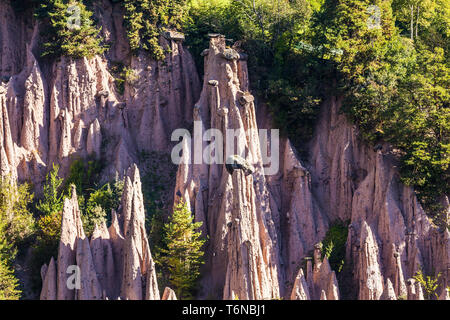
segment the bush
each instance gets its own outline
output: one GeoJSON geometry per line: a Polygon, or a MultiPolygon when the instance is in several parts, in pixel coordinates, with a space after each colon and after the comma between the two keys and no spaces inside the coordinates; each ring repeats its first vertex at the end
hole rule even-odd
{"type": "Polygon", "coordinates": [[[33,247],[33,254],[31,262],[32,276],[33,286],[38,290],[41,286],[40,270],[43,264],[48,264],[51,258],[52,257],[57,259],[60,238],[62,215],[62,211],[54,211],[40,217],[37,222],[37,230],[36,241],[33,247]]]}
{"type": "Polygon", "coordinates": [[[28,209],[29,204],[32,202],[33,196],[30,192],[30,188],[28,184],[19,185],[9,177],[1,177],[0,184],[0,300],[16,300],[20,298],[21,291],[18,288],[18,279],[15,277],[12,265],[16,257],[18,247],[31,237],[35,231],[34,219],[28,209]]]}
{"type": "Polygon", "coordinates": [[[43,197],[36,206],[36,209],[40,214],[37,220],[36,240],[33,246],[33,254],[31,262],[32,276],[33,285],[37,290],[40,286],[40,269],[43,264],[48,263],[51,257],[57,258],[60,237],[62,214],[64,199],[64,193],[62,189],[63,179],[59,177],[59,166],[53,163],[52,170],[47,174],[45,183],[43,186],[43,197]]]}
{"type": "Polygon", "coordinates": [[[169,281],[172,285],[179,299],[192,297],[192,292],[196,286],[196,282],[200,274],[199,271],[200,265],[204,263],[203,258],[204,253],[202,248],[206,240],[200,238],[202,233],[196,231],[202,224],[202,222],[194,223],[192,214],[188,209],[186,203],[180,202],[174,206],[173,215],[169,218],[169,222],[164,225],[164,242],[165,246],[161,250],[160,260],[156,262],[163,266],[163,270],[167,270],[169,275],[169,281]]]}
{"type": "Polygon", "coordinates": [[[14,272],[8,265],[5,260],[0,258],[0,300],[19,300],[22,292],[18,288],[18,279],[14,276],[14,272]]]}
{"type": "Polygon", "coordinates": [[[95,190],[90,194],[85,206],[85,209],[82,216],[85,231],[89,236],[93,231],[96,224],[100,224],[107,219],[110,219],[111,210],[115,210],[119,207],[123,189],[123,182],[117,179],[114,184],[107,183],[99,189],[95,190]]]}
{"type": "Polygon", "coordinates": [[[438,282],[441,275],[441,273],[438,274],[436,278],[434,278],[430,276],[425,276],[422,271],[423,270],[418,270],[413,278],[417,281],[418,281],[421,286],[423,290],[425,300],[430,300],[434,298],[438,299],[439,298],[436,292],[437,288],[439,287],[438,282]]]}
{"type": "Polygon", "coordinates": [[[345,262],[346,244],[348,232],[348,222],[344,222],[339,220],[332,223],[329,228],[322,242],[324,250],[323,251],[323,256],[326,256],[329,261],[331,268],[338,273],[341,272],[345,262]]]}
{"type": "Polygon", "coordinates": [[[36,207],[38,211],[45,216],[53,213],[62,211],[63,207],[63,194],[60,189],[63,182],[63,179],[58,176],[59,169],[58,165],[53,164],[52,169],[46,176],[46,181],[43,187],[43,199],[41,199],[36,207]]]}
{"type": "Polygon", "coordinates": [[[159,35],[167,28],[180,29],[186,16],[185,12],[187,7],[187,0],[141,0],[137,1],[133,0],[123,0],[124,12],[124,22],[131,49],[135,52],[141,49],[149,52],[155,60],[161,60],[165,58],[163,49],[159,43],[159,35]]]}
{"type": "Polygon", "coordinates": [[[28,208],[33,199],[33,194],[30,193],[30,187],[27,183],[19,185],[8,177],[3,177],[0,182],[0,256],[6,257],[8,262],[13,261],[18,246],[28,239],[33,235],[35,228],[33,216],[29,211],[28,208]]]}
{"type": "Polygon", "coordinates": [[[44,40],[41,56],[52,58],[63,56],[68,56],[74,58],[91,57],[104,52],[105,48],[102,47],[99,35],[100,30],[93,26],[93,22],[91,18],[92,14],[81,1],[51,0],[45,0],[40,3],[36,10],[36,16],[44,25],[42,36],[44,40]]]}
{"type": "Polygon", "coordinates": [[[73,184],[76,186],[77,195],[89,195],[92,190],[98,187],[99,182],[101,178],[101,172],[103,168],[103,164],[100,160],[84,159],[75,159],[70,166],[68,175],[65,182],[65,189],[70,193],[70,185],[73,184]]]}
{"type": "Polygon", "coordinates": [[[135,83],[138,78],[135,73],[133,69],[125,66],[120,62],[115,62],[111,63],[110,71],[114,76],[116,89],[119,94],[123,95],[125,88],[125,83],[132,85],[135,83]]]}
{"type": "Polygon", "coordinates": [[[65,184],[69,193],[71,189],[69,185],[74,184],[76,187],[79,206],[81,211],[84,228],[87,235],[90,236],[96,224],[100,223],[105,219],[110,219],[110,214],[112,209],[117,209],[120,203],[123,189],[123,182],[117,178],[113,183],[107,183],[103,185],[98,185],[101,178],[101,172],[103,168],[102,162],[98,160],[88,160],[78,159],[73,161],[70,167],[68,177],[65,184]]]}

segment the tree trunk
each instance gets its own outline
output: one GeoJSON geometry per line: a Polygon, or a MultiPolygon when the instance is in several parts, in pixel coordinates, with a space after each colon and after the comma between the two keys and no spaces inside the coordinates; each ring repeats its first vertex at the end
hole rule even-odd
{"type": "Polygon", "coordinates": [[[417,40],[418,34],[419,18],[419,16],[420,8],[418,5],[417,12],[416,25],[415,36],[417,40]]]}
{"type": "Polygon", "coordinates": [[[411,10],[411,23],[410,27],[411,39],[413,42],[414,38],[414,6],[412,5],[410,6],[411,10]]]}

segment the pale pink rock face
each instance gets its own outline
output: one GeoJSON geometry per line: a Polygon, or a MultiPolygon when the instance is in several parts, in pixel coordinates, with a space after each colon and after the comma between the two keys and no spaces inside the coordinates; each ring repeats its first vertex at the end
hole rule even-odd
{"type": "Polygon", "coordinates": [[[104,0],[96,4],[94,11],[101,16],[102,32],[107,39],[114,39],[113,48],[107,52],[105,57],[74,59],[63,57],[42,68],[36,60],[34,55],[39,44],[39,25],[33,20],[29,24],[17,19],[8,1],[1,4],[2,19],[0,30],[0,76],[12,76],[8,83],[0,83],[1,126],[0,167],[3,175],[8,174],[34,183],[38,189],[51,167],[51,163],[60,164],[61,174],[66,175],[72,158],[92,156],[108,160],[104,172],[105,180],[113,178],[116,171],[122,176],[131,164],[138,162],[138,153],[144,151],[158,151],[169,152],[171,147],[170,136],[173,130],[184,126],[192,121],[192,108],[200,93],[200,84],[192,57],[183,47],[181,41],[161,38],[162,44],[171,48],[164,61],[155,62],[146,54],[131,58],[130,65],[136,78],[126,83],[123,95],[117,92],[114,77],[109,73],[108,60],[115,61],[131,55],[119,12],[121,7],[104,0]]]}
{"type": "MultiPolygon", "coordinates": [[[[171,49],[164,61],[156,62],[143,53],[130,59],[129,64],[137,78],[126,84],[123,95],[117,91],[107,62],[127,60],[130,52],[118,6],[104,0],[93,8],[102,26],[102,33],[107,41],[115,41],[104,57],[76,60],[65,57],[48,65],[40,65],[34,55],[39,41],[39,28],[33,19],[20,19],[6,1],[0,2],[0,76],[11,77],[8,82],[0,84],[0,173],[20,180],[33,182],[38,194],[52,163],[59,164],[64,177],[73,158],[92,156],[107,160],[103,175],[106,182],[116,174],[127,177],[121,209],[112,214],[112,224],[98,226],[90,240],[85,237],[75,192],[64,204],[61,241],[58,255],[42,268],[42,299],[160,299],[155,270],[144,228],[145,213],[138,169],[132,164],[139,163],[139,151],[170,152],[173,143],[169,139],[174,129],[191,127],[193,120],[199,121],[204,129],[246,129],[271,128],[271,119],[264,104],[251,96],[247,62],[226,47],[223,37],[213,37],[205,57],[205,75],[201,86],[192,57],[179,40],[171,40],[161,37],[161,44],[171,49]],[[67,288],[67,267],[75,264],[81,265],[81,289],[76,292],[67,288]]],[[[284,138],[280,142],[279,172],[272,176],[263,176],[260,142],[256,135],[240,136],[236,141],[247,148],[256,172],[248,176],[236,169],[231,176],[223,165],[183,164],[178,167],[174,202],[184,198],[195,215],[195,221],[203,221],[202,233],[209,236],[205,265],[202,269],[200,297],[255,299],[289,298],[296,299],[339,299],[343,290],[339,290],[340,275],[316,251],[314,267],[309,259],[303,275],[303,261],[323,239],[331,223],[339,219],[350,222],[345,259],[352,262],[352,297],[362,299],[424,299],[421,285],[407,283],[421,267],[426,273],[441,273],[438,297],[448,300],[450,249],[450,232],[437,230],[427,218],[412,189],[400,183],[391,146],[385,145],[376,152],[359,139],[357,129],[340,113],[341,99],[330,96],[323,104],[313,139],[308,144],[309,157],[304,162],[300,160],[289,140],[284,138]]],[[[450,215],[448,200],[444,195],[442,202],[450,215]]],[[[163,298],[175,296],[166,289],[163,298]]]]}

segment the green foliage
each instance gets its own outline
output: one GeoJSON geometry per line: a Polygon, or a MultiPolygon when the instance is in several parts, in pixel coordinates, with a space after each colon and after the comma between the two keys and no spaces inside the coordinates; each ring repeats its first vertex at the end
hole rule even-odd
{"type": "Polygon", "coordinates": [[[103,166],[101,160],[95,160],[75,159],[72,163],[69,169],[69,174],[65,182],[66,188],[70,193],[70,185],[73,184],[76,188],[79,206],[82,213],[82,219],[84,228],[87,235],[90,236],[96,225],[109,218],[112,209],[117,209],[119,205],[123,189],[123,182],[116,178],[113,183],[98,184],[101,179],[101,173],[103,166]]]}
{"type": "Polygon", "coordinates": [[[14,276],[14,272],[6,262],[0,256],[0,300],[19,300],[22,292],[18,288],[18,279],[14,276]]]}
{"type": "Polygon", "coordinates": [[[166,30],[166,28],[176,29],[180,29],[186,16],[185,12],[187,5],[187,0],[123,0],[124,14],[124,22],[131,49],[136,52],[140,49],[150,52],[154,59],[159,60],[164,59],[164,51],[159,42],[159,37],[162,31],[166,30]]]}
{"type": "Polygon", "coordinates": [[[66,178],[65,185],[66,190],[70,191],[70,185],[73,184],[76,186],[77,195],[82,195],[86,193],[90,193],[93,188],[97,187],[98,182],[101,178],[100,174],[103,167],[102,162],[98,160],[80,159],[75,159],[70,166],[69,171],[68,177],[66,178]]]}
{"type": "Polygon", "coordinates": [[[41,199],[36,207],[37,210],[41,212],[44,216],[53,213],[62,211],[63,205],[63,194],[60,189],[63,182],[63,179],[58,176],[59,169],[58,165],[53,164],[52,169],[46,176],[46,182],[43,187],[43,199],[41,199]]]}
{"type": "Polygon", "coordinates": [[[33,254],[31,262],[32,278],[32,285],[38,290],[41,286],[40,268],[44,264],[48,264],[51,258],[57,258],[60,236],[61,229],[62,211],[55,211],[39,217],[36,224],[37,224],[36,240],[33,246],[33,254]]]}
{"type": "Polygon", "coordinates": [[[33,271],[32,281],[35,287],[39,287],[40,279],[40,269],[43,264],[48,263],[52,256],[56,258],[60,238],[61,220],[64,201],[63,179],[59,177],[59,165],[52,164],[52,170],[47,174],[45,183],[43,186],[43,195],[36,206],[36,210],[41,214],[37,219],[36,241],[33,246],[33,254],[31,262],[31,267],[33,271]]]}
{"type": "Polygon", "coordinates": [[[337,272],[341,272],[344,265],[345,260],[346,244],[348,232],[348,223],[338,220],[331,224],[322,242],[323,246],[323,257],[327,257],[331,266],[331,268],[337,272]]]}
{"type": "Polygon", "coordinates": [[[413,278],[420,283],[421,286],[424,292],[424,296],[425,300],[430,300],[435,297],[437,299],[439,298],[436,292],[436,291],[439,286],[438,282],[441,275],[441,273],[438,274],[436,278],[434,278],[430,276],[425,276],[422,271],[423,270],[418,270],[413,278]]]}
{"type": "Polygon", "coordinates": [[[203,253],[202,248],[206,240],[201,239],[201,232],[196,231],[202,224],[202,222],[193,222],[193,217],[186,204],[182,201],[174,206],[174,211],[168,222],[164,227],[165,234],[164,239],[165,247],[161,249],[162,256],[160,258],[159,262],[169,273],[169,280],[176,292],[178,298],[183,299],[187,299],[192,297],[192,292],[196,286],[196,282],[200,274],[199,269],[203,261],[203,253]]]}
{"type": "MultiPolygon", "coordinates": [[[[358,126],[362,136],[367,142],[376,143],[383,141],[389,142],[397,148],[403,182],[414,186],[420,200],[432,217],[437,216],[439,211],[436,205],[443,194],[449,194],[449,165],[450,161],[449,142],[449,127],[450,111],[448,107],[450,94],[448,55],[448,44],[447,35],[438,30],[448,30],[440,12],[428,21],[424,21],[430,12],[422,12],[418,22],[422,27],[421,37],[415,36],[415,43],[401,37],[394,25],[390,1],[377,1],[347,0],[345,1],[326,1],[316,20],[317,31],[312,42],[322,48],[321,57],[331,62],[330,66],[336,71],[337,87],[344,98],[343,109],[358,126]],[[370,13],[366,8],[375,3],[380,9],[380,28],[372,28],[366,23],[370,13]],[[332,47],[343,51],[342,55],[328,55],[332,47]],[[425,43],[420,37],[430,39],[425,43]],[[424,29],[429,25],[431,30],[424,29]],[[445,47],[437,47],[445,43],[445,47]]],[[[393,14],[401,20],[401,5],[398,1],[393,14]]]]}
{"type": "Polygon", "coordinates": [[[91,18],[92,14],[83,3],[83,1],[67,0],[46,0],[41,2],[36,10],[36,17],[42,21],[44,28],[42,34],[44,41],[41,56],[55,58],[53,57],[66,56],[75,58],[92,57],[97,54],[102,54],[105,50],[101,44],[101,40],[99,36],[99,29],[93,26],[93,22],[91,18]]]}
{"type": "Polygon", "coordinates": [[[85,209],[82,215],[84,230],[89,235],[93,232],[95,225],[104,222],[111,210],[116,210],[119,206],[123,189],[123,181],[117,180],[112,184],[108,183],[90,193],[89,197],[85,205],[85,209]]]}
{"type": "Polygon", "coordinates": [[[34,232],[34,219],[28,208],[33,199],[33,194],[30,193],[30,186],[27,184],[18,185],[15,181],[12,181],[10,177],[6,176],[1,179],[0,184],[0,256],[9,263],[14,260],[17,250],[17,246],[23,244],[34,232]]]}
{"type": "Polygon", "coordinates": [[[19,185],[8,176],[0,179],[0,300],[16,300],[20,298],[21,291],[18,288],[18,280],[15,276],[12,266],[18,250],[18,247],[33,235],[35,227],[33,218],[28,208],[34,196],[29,192],[30,188],[28,184],[19,185]]]}
{"type": "Polygon", "coordinates": [[[57,249],[60,237],[62,216],[62,211],[54,211],[40,217],[37,222],[38,229],[37,234],[37,239],[38,247],[44,251],[51,253],[45,261],[47,261],[52,256],[56,257],[57,249]]]}
{"type": "Polygon", "coordinates": [[[92,235],[93,232],[95,228],[95,225],[99,225],[103,222],[105,221],[107,215],[105,211],[101,206],[97,205],[93,207],[85,210],[82,215],[83,227],[85,232],[88,236],[92,235]]]}

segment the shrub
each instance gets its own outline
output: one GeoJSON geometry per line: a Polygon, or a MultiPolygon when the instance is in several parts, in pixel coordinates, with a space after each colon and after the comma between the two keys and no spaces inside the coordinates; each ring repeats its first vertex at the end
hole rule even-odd
{"type": "Polygon", "coordinates": [[[1,178],[0,183],[0,300],[16,300],[20,298],[21,291],[18,288],[18,279],[15,277],[12,265],[16,257],[19,246],[33,235],[35,229],[34,220],[28,209],[29,204],[32,202],[33,196],[29,190],[30,188],[28,184],[19,185],[8,176],[1,178]]]}
{"type": "Polygon", "coordinates": [[[105,221],[106,219],[106,212],[101,206],[97,205],[83,212],[82,217],[84,231],[85,233],[88,237],[92,235],[93,231],[94,231],[95,225],[99,225],[105,221]]]}
{"type": "Polygon", "coordinates": [[[114,76],[116,89],[119,94],[123,95],[125,88],[125,84],[127,83],[131,85],[134,85],[138,78],[133,69],[125,66],[120,62],[115,62],[111,63],[110,71],[114,76]]]}
{"type": "Polygon", "coordinates": [[[341,272],[344,265],[345,260],[346,244],[348,232],[348,222],[337,220],[331,224],[322,242],[324,249],[322,255],[327,257],[333,270],[337,272],[341,272]]]}
{"type": "MultiPolygon", "coordinates": [[[[6,260],[12,261],[15,257],[15,253],[18,245],[22,244],[28,238],[33,235],[35,229],[34,220],[32,214],[29,212],[28,207],[32,201],[34,195],[30,193],[30,187],[27,183],[19,185],[9,177],[3,177],[0,181],[0,243],[4,243],[4,253],[10,258],[6,260]]],[[[0,246],[0,255],[2,250],[0,246]]]]}
{"type": "Polygon", "coordinates": [[[32,285],[38,290],[41,286],[40,268],[44,264],[48,264],[51,258],[52,257],[57,258],[60,238],[62,214],[62,211],[54,211],[40,217],[37,222],[37,230],[36,241],[33,247],[33,254],[31,262],[32,276],[32,285]]]}
{"type": "Polygon", "coordinates": [[[97,160],[87,159],[75,159],[70,166],[68,175],[65,182],[65,189],[70,193],[70,185],[73,184],[76,186],[77,195],[89,195],[94,188],[98,187],[98,183],[101,178],[101,170],[103,169],[103,165],[101,161],[97,160]]]}

